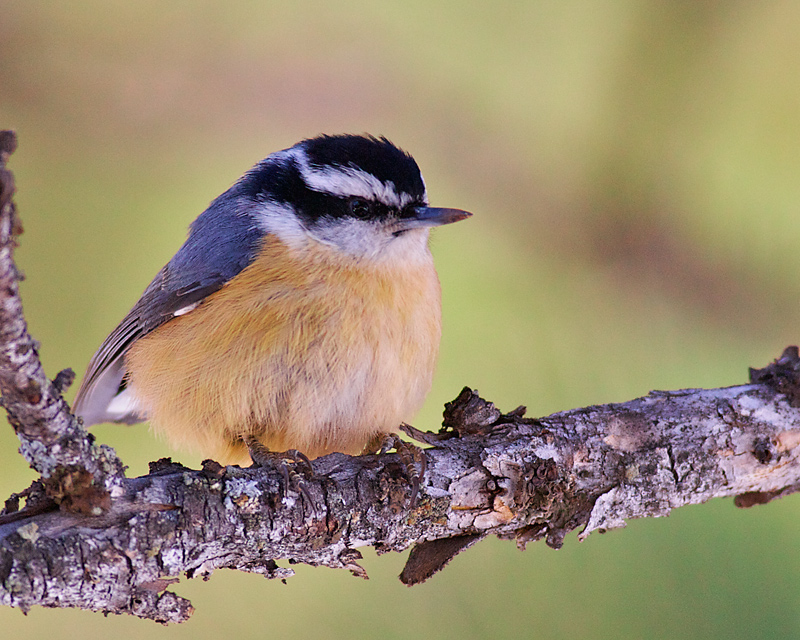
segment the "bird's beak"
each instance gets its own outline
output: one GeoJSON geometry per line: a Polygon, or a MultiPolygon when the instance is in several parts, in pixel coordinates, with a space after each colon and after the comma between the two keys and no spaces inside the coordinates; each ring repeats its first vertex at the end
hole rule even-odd
{"type": "Polygon", "coordinates": [[[458,209],[422,206],[410,207],[411,216],[402,218],[397,221],[396,227],[399,232],[405,231],[416,228],[439,226],[456,222],[472,216],[470,212],[458,209]]]}

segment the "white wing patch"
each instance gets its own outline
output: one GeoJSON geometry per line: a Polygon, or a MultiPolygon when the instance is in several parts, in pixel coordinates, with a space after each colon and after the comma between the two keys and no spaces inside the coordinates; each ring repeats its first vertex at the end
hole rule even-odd
{"type": "Polygon", "coordinates": [[[140,413],[140,408],[139,403],[130,388],[126,388],[125,390],[113,397],[106,410],[106,419],[112,421],[124,420],[131,415],[135,415],[140,413]]]}
{"type": "Polygon", "coordinates": [[[186,314],[192,311],[198,307],[201,301],[198,301],[191,304],[181,308],[177,310],[173,313],[173,316],[181,316],[186,314]]]}

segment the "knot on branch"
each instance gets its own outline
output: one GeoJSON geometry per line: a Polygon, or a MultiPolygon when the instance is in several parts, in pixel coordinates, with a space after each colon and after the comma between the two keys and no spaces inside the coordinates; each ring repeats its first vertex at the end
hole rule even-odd
{"type": "Polygon", "coordinates": [[[470,434],[482,433],[496,424],[502,414],[493,403],[485,400],[478,395],[477,391],[464,387],[456,399],[445,404],[443,415],[443,424],[440,434],[449,433],[458,436],[470,434]]]}
{"type": "Polygon", "coordinates": [[[800,408],[800,353],[797,346],[789,346],[784,351],[781,356],[765,368],[759,369],[749,368],[750,383],[768,385],[786,397],[791,407],[800,408]]]}
{"type": "Polygon", "coordinates": [[[75,373],[71,368],[67,368],[60,371],[52,381],[52,383],[59,393],[62,394],[66,392],[68,388],[72,385],[76,377],[75,373]]]}
{"type": "Polygon", "coordinates": [[[10,209],[8,213],[10,217],[10,233],[11,237],[7,240],[13,245],[15,236],[20,235],[23,231],[22,226],[17,217],[12,199],[15,189],[15,183],[13,173],[5,168],[8,158],[17,149],[17,137],[15,132],[10,130],[2,130],[0,133],[0,212],[4,213],[7,205],[10,209]]]}
{"type": "Polygon", "coordinates": [[[443,425],[440,431],[440,435],[448,435],[462,437],[466,435],[485,435],[492,432],[495,428],[512,423],[535,424],[536,420],[523,418],[526,411],[526,406],[520,406],[504,415],[493,403],[481,398],[477,391],[465,386],[455,400],[445,403],[443,415],[443,425]]]}
{"type": "Polygon", "coordinates": [[[516,425],[538,425],[537,419],[523,418],[527,408],[522,405],[504,415],[493,403],[481,398],[477,391],[465,386],[460,393],[453,401],[445,403],[442,426],[437,433],[421,431],[407,424],[400,425],[400,429],[417,441],[435,445],[452,438],[464,438],[470,436],[487,436],[516,425]]]}
{"type": "Polygon", "coordinates": [[[129,608],[130,613],[140,618],[149,619],[164,625],[171,623],[179,623],[188,620],[195,610],[189,601],[169,591],[160,592],[164,587],[159,583],[155,583],[148,589],[139,589],[131,600],[129,608]]]}
{"type": "Polygon", "coordinates": [[[0,163],[5,163],[7,156],[13,153],[16,149],[18,143],[16,133],[11,130],[2,130],[0,133],[0,163]]]}
{"type": "Polygon", "coordinates": [[[72,465],[68,467],[58,467],[50,477],[44,480],[47,495],[59,505],[62,511],[89,516],[97,516],[108,511],[111,506],[111,497],[105,487],[97,483],[93,475],[82,466],[72,465]]]}

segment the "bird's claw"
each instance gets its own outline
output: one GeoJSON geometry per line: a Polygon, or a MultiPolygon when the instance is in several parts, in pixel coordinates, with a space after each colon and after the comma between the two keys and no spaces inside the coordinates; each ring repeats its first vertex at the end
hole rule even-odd
{"type": "Polygon", "coordinates": [[[414,508],[417,504],[420,486],[427,467],[427,459],[423,449],[402,439],[394,433],[381,434],[369,444],[365,453],[376,453],[383,456],[393,449],[397,452],[404,467],[407,476],[411,483],[410,508],[414,508]],[[420,472],[416,471],[419,464],[420,472]]]}
{"type": "Polygon", "coordinates": [[[316,503],[309,491],[306,480],[314,477],[313,467],[308,457],[294,448],[283,452],[276,452],[272,451],[259,441],[249,436],[243,441],[247,447],[254,466],[259,467],[276,469],[282,473],[284,481],[284,485],[287,489],[292,488],[306,498],[312,506],[316,503]]]}

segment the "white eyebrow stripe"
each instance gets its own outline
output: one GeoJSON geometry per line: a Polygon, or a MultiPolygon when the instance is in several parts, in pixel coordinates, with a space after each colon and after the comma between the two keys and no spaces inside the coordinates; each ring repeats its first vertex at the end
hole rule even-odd
{"type": "Polygon", "coordinates": [[[381,202],[389,206],[401,208],[412,202],[414,197],[406,193],[398,194],[394,183],[390,181],[384,183],[371,174],[354,167],[329,167],[321,168],[311,167],[304,153],[300,152],[293,154],[303,179],[310,189],[339,197],[355,196],[381,202]]]}
{"type": "Polygon", "coordinates": [[[378,201],[390,206],[401,208],[413,200],[408,194],[397,194],[393,182],[383,183],[372,175],[355,168],[347,167],[327,167],[321,170],[302,167],[301,172],[304,180],[311,189],[339,197],[356,196],[371,200],[378,201]]]}

